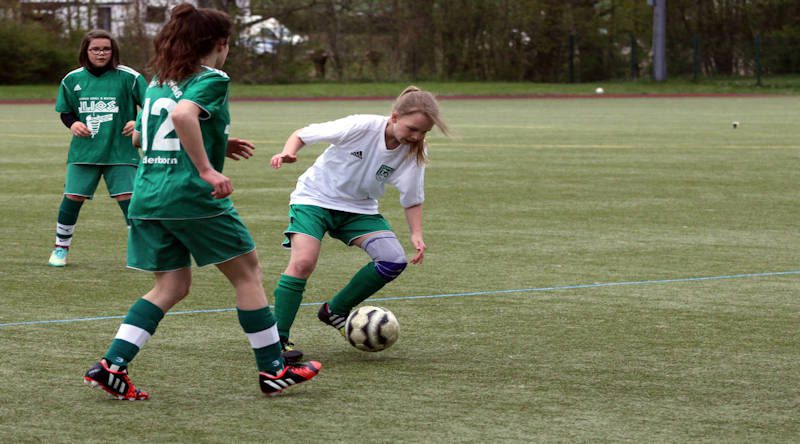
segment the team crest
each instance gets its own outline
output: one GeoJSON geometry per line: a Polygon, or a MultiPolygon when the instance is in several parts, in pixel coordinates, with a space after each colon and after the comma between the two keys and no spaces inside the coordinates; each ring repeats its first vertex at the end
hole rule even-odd
{"type": "Polygon", "coordinates": [[[376,173],[376,179],[378,182],[382,182],[386,180],[394,171],[394,168],[392,168],[386,165],[381,165],[377,172],[376,173]]]}

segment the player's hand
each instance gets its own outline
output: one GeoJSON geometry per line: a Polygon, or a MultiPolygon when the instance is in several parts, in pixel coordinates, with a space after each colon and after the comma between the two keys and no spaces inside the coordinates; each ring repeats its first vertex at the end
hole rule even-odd
{"type": "Polygon", "coordinates": [[[91,137],[91,132],[87,126],[81,121],[76,121],[71,125],[70,130],[74,136],[79,137],[91,137]]]}
{"type": "Polygon", "coordinates": [[[134,130],[135,125],[135,121],[128,121],[123,128],[122,133],[125,136],[131,136],[134,130]]]}
{"type": "Polygon", "coordinates": [[[253,156],[255,148],[254,144],[247,140],[236,138],[229,138],[227,145],[226,157],[237,161],[241,159],[248,159],[253,156]]]}
{"type": "Polygon", "coordinates": [[[227,177],[212,168],[200,173],[201,179],[210,184],[214,188],[210,195],[217,199],[221,199],[230,195],[234,190],[231,180],[227,177]]]}
{"type": "Polygon", "coordinates": [[[422,264],[424,257],[424,253],[427,248],[421,236],[412,236],[411,241],[413,245],[416,250],[416,254],[414,256],[410,261],[413,264],[422,264]]]}
{"type": "Polygon", "coordinates": [[[275,154],[271,159],[271,164],[272,168],[277,169],[281,167],[283,163],[293,163],[297,161],[297,156],[295,155],[283,153],[275,154]]]}

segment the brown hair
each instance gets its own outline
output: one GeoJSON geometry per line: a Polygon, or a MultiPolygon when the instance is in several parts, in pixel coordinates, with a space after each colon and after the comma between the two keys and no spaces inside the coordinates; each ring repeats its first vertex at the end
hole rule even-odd
{"type": "Polygon", "coordinates": [[[119,65],[119,52],[117,43],[110,33],[104,30],[97,29],[88,32],[84,37],[81,43],[78,59],[81,66],[88,69],[92,66],[88,56],[88,49],[92,40],[97,39],[107,39],[111,41],[112,50],[111,59],[109,63],[113,69],[119,65]]]}
{"type": "Polygon", "coordinates": [[[148,64],[160,82],[171,80],[179,82],[200,69],[200,60],[213,51],[214,47],[222,40],[227,40],[230,36],[233,24],[229,16],[221,11],[205,8],[197,8],[187,3],[182,3],[173,8],[169,20],[156,36],[153,43],[155,54],[148,64]]]}
{"type": "MultiPolygon", "coordinates": [[[[399,117],[416,113],[422,113],[433,121],[434,125],[440,129],[445,135],[449,136],[451,131],[441,116],[438,104],[434,96],[429,92],[421,90],[417,87],[412,85],[404,89],[396,99],[391,111],[399,117]]],[[[420,165],[427,163],[428,159],[425,147],[425,142],[423,140],[411,145],[409,155],[414,156],[420,165]]]]}

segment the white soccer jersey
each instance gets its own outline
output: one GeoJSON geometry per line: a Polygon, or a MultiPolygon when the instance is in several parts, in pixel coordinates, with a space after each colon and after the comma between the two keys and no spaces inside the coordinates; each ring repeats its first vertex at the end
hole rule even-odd
{"type": "Polygon", "coordinates": [[[362,214],[378,214],[378,200],[385,193],[385,184],[389,183],[399,190],[401,204],[405,209],[424,202],[424,165],[418,165],[415,156],[409,156],[409,145],[403,145],[391,150],[386,147],[385,132],[389,117],[376,115],[352,115],[338,120],[310,125],[300,130],[297,135],[307,144],[326,141],[332,144],[316,159],[314,164],[299,177],[295,191],[291,194],[290,203],[312,205],[330,209],[362,214]]]}

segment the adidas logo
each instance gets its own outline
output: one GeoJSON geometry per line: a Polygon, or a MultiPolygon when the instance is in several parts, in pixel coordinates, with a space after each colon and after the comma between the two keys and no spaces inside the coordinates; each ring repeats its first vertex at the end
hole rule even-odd
{"type": "Polygon", "coordinates": [[[350,152],[350,155],[354,156],[360,159],[363,159],[363,152],[361,151],[352,151],[354,152],[350,152]]]}
{"type": "Polygon", "coordinates": [[[73,91],[78,92],[76,91],[81,91],[82,89],[78,83],[74,88],[73,91]]]}
{"type": "Polygon", "coordinates": [[[108,386],[120,393],[124,393],[126,391],[127,385],[123,379],[115,377],[113,374],[109,374],[108,381],[108,386]]]}
{"type": "Polygon", "coordinates": [[[278,378],[274,379],[263,379],[261,382],[270,387],[276,391],[280,391],[292,385],[297,384],[294,380],[290,378],[278,378]]]}

